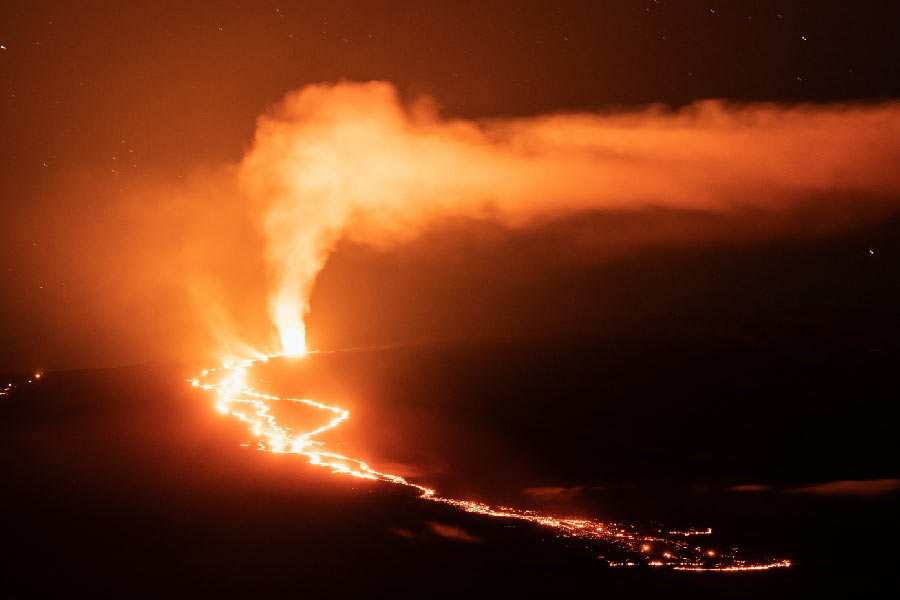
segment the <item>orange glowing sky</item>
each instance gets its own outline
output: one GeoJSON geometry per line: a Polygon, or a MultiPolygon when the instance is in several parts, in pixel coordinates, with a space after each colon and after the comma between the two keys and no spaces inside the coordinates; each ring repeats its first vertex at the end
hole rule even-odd
{"type": "Polygon", "coordinates": [[[86,576],[169,583],[145,569],[209,572],[220,585],[261,574],[292,584],[339,571],[353,584],[432,577],[431,573],[394,573],[411,556],[446,577],[456,563],[413,545],[423,542],[481,550],[551,582],[535,565],[562,565],[572,549],[590,559],[584,580],[594,583],[594,564],[705,571],[770,571],[771,581],[817,577],[828,591],[877,588],[891,575],[892,502],[900,489],[886,395],[900,349],[900,72],[897,68],[900,5],[789,1],[517,0],[156,2],[12,0],[0,4],[0,367],[8,453],[13,506],[16,559],[43,574],[52,559],[86,576]],[[507,554],[477,523],[519,523],[536,542],[556,536],[561,554],[532,563],[507,554]],[[410,546],[382,564],[385,539],[410,546]],[[678,524],[641,521],[662,506],[678,524]]]}
{"type": "MultiPolygon", "coordinates": [[[[568,270],[632,259],[649,247],[746,243],[839,235],[893,214],[896,193],[896,129],[892,18],[835,4],[809,11],[768,6],[717,8],[647,3],[559,4],[505,3],[473,9],[454,2],[287,6],[260,3],[161,5],[131,11],[103,1],[86,7],[52,1],[4,4],[0,18],[5,160],[0,163],[6,236],[0,260],[8,335],[0,359],[11,368],[91,366],[189,358],[279,343],[272,318],[299,329],[310,298],[328,298],[310,314],[312,334],[326,344],[362,343],[349,332],[372,329],[365,342],[495,328],[498,335],[522,334],[561,311],[519,316],[501,326],[512,297],[536,299],[531,314],[559,301],[550,254],[568,270]],[[468,252],[489,257],[476,268],[453,271],[453,260],[468,252]],[[438,267],[455,295],[421,281],[438,267]],[[310,282],[329,256],[335,260],[317,288],[310,282]],[[360,291],[380,271],[382,295],[360,291]],[[309,217],[314,233],[298,234],[297,220],[309,217]],[[306,235],[305,250],[282,243],[306,235]],[[295,152],[298,144],[316,148],[316,157],[295,152]],[[542,249],[522,238],[544,234],[542,249]]],[[[568,277],[568,298],[595,299],[596,272],[568,277]]],[[[591,321],[628,313],[635,303],[610,292],[591,321]]],[[[603,289],[624,290],[633,282],[625,275],[604,279],[603,289]]],[[[672,295],[635,289],[627,294],[660,297],[672,295]]]]}

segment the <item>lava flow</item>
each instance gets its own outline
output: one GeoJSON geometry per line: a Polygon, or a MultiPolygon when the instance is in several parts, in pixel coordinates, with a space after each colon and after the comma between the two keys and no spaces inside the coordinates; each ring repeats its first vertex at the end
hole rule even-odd
{"type": "MultiPolygon", "coordinates": [[[[284,398],[258,392],[244,381],[248,371],[256,362],[264,362],[282,355],[269,355],[258,359],[224,363],[221,367],[204,370],[198,378],[190,380],[193,386],[217,392],[217,409],[224,414],[229,414],[244,422],[257,440],[258,449],[265,451],[305,455],[310,464],[329,468],[336,473],[408,487],[417,491],[421,499],[449,505],[470,513],[529,522],[549,528],[559,537],[604,543],[610,551],[601,556],[611,566],[638,566],[666,567],[677,570],[733,572],[758,571],[791,566],[788,560],[755,563],[739,558],[734,551],[721,552],[700,546],[688,540],[694,536],[710,535],[713,530],[664,531],[641,531],[635,526],[584,519],[558,517],[515,508],[491,506],[483,503],[440,496],[435,490],[408,480],[400,476],[377,471],[363,461],[332,452],[324,448],[324,443],[314,439],[317,435],[335,428],[350,417],[347,410],[306,399],[284,398]],[[332,419],[318,429],[297,434],[289,427],[279,423],[271,413],[274,402],[298,402],[332,414],[332,419]]],[[[296,344],[296,354],[306,354],[296,344]]]]}

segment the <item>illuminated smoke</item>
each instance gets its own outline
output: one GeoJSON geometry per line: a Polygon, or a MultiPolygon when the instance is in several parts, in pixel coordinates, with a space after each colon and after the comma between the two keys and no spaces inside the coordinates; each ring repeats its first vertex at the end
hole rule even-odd
{"type": "MultiPolygon", "coordinates": [[[[672,112],[659,107],[604,115],[574,114],[479,121],[441,119],[427,100],[404,105],[390,83],[312,85],[288,96],[281,105],[259,120],[254,144],[239,168],[241,183],[258,209],[271,285],[270,310],[287,354],[305,352],[305,318],[313,285],[337,241],[343,237],[377,245],[407,240],[439,216],[490,217],[517,226],[578,211],[662,207],[741,214],[745,212],[787,213],[807,208],[835,225],[859,220],[870,208],[847,200],[835,210],[833,197],[863,196],[869,202],[896,196],[900,190],[900,106],[893,104],[865,106],[822,106],[732,105],[710,100],[672,112]]],[[[791,224],[792,232],[807,225],[791,224]]]]}

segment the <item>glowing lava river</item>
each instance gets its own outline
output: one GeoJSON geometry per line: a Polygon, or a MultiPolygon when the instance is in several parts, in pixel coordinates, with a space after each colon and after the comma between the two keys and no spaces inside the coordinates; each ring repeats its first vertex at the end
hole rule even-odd
{"type": "Polygon", "coordinates": [[[257,362],[264,362],[281,355],[273,355],[257,359],[224,363],[221,367],[204,370],[200,376],[190,381],[193,386],[216,391],[216,409],[244,422],[257,441],[258,450],[302,455],[313,465],[329,468],[335,473],[416,489],[421,499],[452,506],[464,511],[490,517],[524,521],[548,528],[560,537],[599,542],[617,550],[616,556],[602,556],[610,566],[640,566],[665,567],[677,570],[730,572],[761,571],[791,566],[789,561],[751,562],[738,557],[736,551],[722,552],[699,545],[691,539],[712,534],[712,529],[679,531],[641,531],[635,526],[584,519],[559,517],[523,510],[440,496],[435,490],[398,476],[373,469],[366,462],[329,451],[315,436],[337,427],[350,417],[347,410],[306,399],[285,398],[261,393],[245,382],[247,373],[257,362]],[[300,403],[331,414],[331,419],[326,424],[310,431],[299,433],[278,422],[271,412],[276,402],[300,403]]]}

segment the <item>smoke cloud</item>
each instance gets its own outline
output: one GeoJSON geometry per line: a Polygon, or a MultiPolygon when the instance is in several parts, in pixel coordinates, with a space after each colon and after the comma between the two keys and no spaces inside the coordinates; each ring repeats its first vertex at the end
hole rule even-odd
{"type": "Polygon", "coordinates": [[[671,208],[733,215],[738,230],[743,215],[754,215],[742,235],[775,236],[846,227],[895,207],[900,188],[900,104],[820,106],[736,105],[707,100],[675,111],[660,107],[605,114],[569,114],[477,121],[440,118],[433,102],[422,99],[405,104],[389,82],[310,85],[292,94],[259,121],[253,145],[237,169],[237,177],[250,202],[264,238],[270,290],[270,312],[287,353],[301,353],[305,348],[305,321],[315,280],[338,241],[345,238],[368,244],[385,245],[408,241],[439,217],[495,218],[514,228],[583,211],[671,208]],[[777,215],[802,214],[785,226],[777,215]]]}

